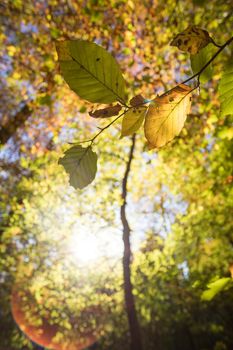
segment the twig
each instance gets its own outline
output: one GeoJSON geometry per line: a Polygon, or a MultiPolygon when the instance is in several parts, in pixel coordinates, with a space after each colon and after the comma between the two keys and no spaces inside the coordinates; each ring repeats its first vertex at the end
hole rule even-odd
{"type": "Polygon", "coordinates": [[[182,82],[182,84],[184,84],[188,82],[196,77],[201,75],[201,74],[210,64],[219,54],[221,51],[233,41],[233,37],[231,37],[226,43],[221,46],[220,47],[219,49],[210,59],[199,71],[189,78],[182,82]]]}
{"type": "MultiPolygon", "coordinates": [[[[185,84],[190,81],[197,77],[198,77],[198,83],[197,85],[192,91],[199,87],[200,85],[199,79],[202,72],[210,65],[223,49],[227,46],[233,41],[233,37],[230,38],[230,39],[225,42],[222,46],[218,46],[217,44],[214,46],[220,47],[220,48],[210,59],[199,71],[187,79],[183,81],[175,86],[176,87],[182,84],[185,84]]],[[[161,96],[163,96],[165,95],[174,89],[174,87],[170,89],[162,94],[161,96]]]]}
{"type": "MultiPolygon", "coordinates": [[[[200,76],[203,71],[210,65],[225,47],[229,45],[233,40],[233,37],[229,38],[224,44],[220,46],[213,41],[212,41],[215,46],[219,47],[219,49],[209,60],[198,72],[194,74],[190,77],[182,82],[178,84],[174,87],[164,92],[160,97],[166,95],[176,87],[182,84],[185,84],[190,81],[197,77],[197,83],[196,85],[188,94],[200,87],[200,76]]],[[[124,115],[131,109],[140,107],[146,104],[151,102],[150,100],[146,100],[146,101],[142,103],[135,107],[136,106],[129,106],[125,105],[125,109],[123,113],[122,113],[104,127],[100,129],[100,131],[92,138],[91,139],[78,142],[70,143],[71,144],[78,144],[90,142],[90,146],[92,145],[95,140],[102,132],[108,128],[124,115]]]]}

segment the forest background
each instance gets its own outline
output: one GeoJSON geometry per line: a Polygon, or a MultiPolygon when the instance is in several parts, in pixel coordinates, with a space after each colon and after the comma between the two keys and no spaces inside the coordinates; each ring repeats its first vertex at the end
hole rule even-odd
{"type": "MultiPolygon", "coordinates": [[[[131,137],[121,138],[121,119],[101,134],[94,147],[99,159],[96,181],[81,191],[69,186],[69,179],[58,161],[71,142],[89,139],[109,121],[91,118],[88,113],[93,107],[70,90],[61,75],[55,46],[56,40],[73,39],[89,40],[102,46],[116,58],[122,70],[130,96],[141,94],[147,99],[152,99],[192,75],[189,54],[169,45],[174,36],[194,24],[207,30],[218,45],[223,45],[232,35],[232,1],[127,1],[99,0],[81,1],[67,0],[15,1],[2,1],[0,5],[1,23],[0,43],[1,47],[0,168],[1,185],[0,190],[0,255],[0,350],[39,349],[17,326],[12,315],[12,296],[20,290],[26,299],[25,314],[35,329],[43,328],[46,320],[47,335],[63,350],[84,348],[88,346],[93,349],[129,349],[131,345],[124,300],[122,264],[123,245],[120,209],[122,205],[122,183],[132,143],[131,137]]],[[[228,62],[232,62],[232,42],[211,64],[207,78],[193,94],[191,111],[179,136],[162,148],[149,151],[141,129],[137,132],[127,189],[127,216],[130,228],[133,257],[131,268],[133,289],[143,348],[161,350],[229,350],[233,348],[233,303],[231,275],[233,260],[233,242],[232,217],[232,115],[221,115],[218,87],[222,74],[228,62]]]]}

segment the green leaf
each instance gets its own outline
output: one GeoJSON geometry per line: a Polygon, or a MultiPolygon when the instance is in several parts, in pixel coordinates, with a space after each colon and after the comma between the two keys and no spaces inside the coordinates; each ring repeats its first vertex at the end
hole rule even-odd
{"type": "MultiPolygon", "coordinates": [[[[209,44],[204,48],[199,51],[196,55],[190,55],[191,66],[192,68],[193,74],[195,74],[201,70],[201,69],[210,59],[212,57],[213,45],[209,44]]],[[[211,64],[206,67],[206,69],[201,73],[200,78],[200,82],[204,83],[211,79],[212,75],[212,66],[211,64]]]]}
{"type": "Polygon", "coordinates": [[[155,99],[150,105],[147,112],[144,126],[145,136],[148,142],[149,149],[158,148],[163,146],[173,139],[177,135],[179,134],[183,127],[191,106],[190,95],[191,88],[186,85],[180,84],[165,95],[160,96],[155,99]]]}
{"type": "Polygon", "coordinates": [[[231,62],[226,68],[222,75],[219,86],[220,102],[221,102],[220,111],[222,117],[229,114],[233,114],[233,63],[231,62]]]}
{"type": "Polygon", "coordinates": [[[121,134],[121,138],[125,136],[127,136],[133,134],[139,129],[142,124],[144,120],[147,109],[146,107],[139,107],[137,108],[133,108],[126,112],[122,121],[122,127],[121,134]]]}
{"type": "Polygon", "coordinates": [[[79,145],[71,148],[65,152],[65,156],[59,159],[59,164],[63,165],[63,166],[70,177],[70,185],[76,189],[77,188],[81,189],[85,187],[93,181],[95,177],[97,169],[97,154],[92,151],[91,147],[84,148],[79,145]]]}
{"type": "Polygon", "coordinates": [[[57,42],[56,47],[63,77],[73,91],[80,97],[90,102],[107,104],[116,101],[118,101],[124,104],[126,102],[127,98],[125,91],[125,82],[118,64],[111,54],[107,52],[104,48],[94,43],[81,40],[69,41],[57,42]]]}
{"type": "Polygon", "coordinates": [[[203,300],[209,301],[213,299],[218,293],[225,289],[225,288],[231,280],[230,276],[226,278],[221,278],[217,280],[214,282],[210,283],[207,285],[208,289],[202,293],[201,298],[203,300]]]}

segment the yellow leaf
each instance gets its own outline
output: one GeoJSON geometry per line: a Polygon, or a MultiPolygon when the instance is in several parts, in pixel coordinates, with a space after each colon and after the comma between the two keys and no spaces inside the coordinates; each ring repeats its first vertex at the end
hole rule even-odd
{"type": "Polygon", "coordinates": [[[122,121],[122,127],[121,134],[121,138],[125,136],[128,136],[134,134],[140,127],[143,122],[147,108],[143,106],[144,107],[132,108],[126,112],[122,121]]]}
{"type": "Polygon", "coordinates": [[[148,111],[146,115],[145,122],[144,126],[145,136],[149,144],[150,149],[154,148],[158,148],[163,146],[173,139],[175,136],[179,134],[182,129],[188,113],[189,113],[191,105],[190,93],[191,89],[189,86],[182,84],[179,85],[166,94],[156,98],[153,103],[150,104],[148,111]]]}
{"type": "Polygon", "coordinates": [[[190,26],[187,28],[182,32],[176,35],[174,39],[172,41],[170,45],[173,46],[177,46],[181,51],[188,52],[193,55],[197,54],[201,49],[208,45],[208,43],[212,42],[212,40],[207,31],[203,29],[196,26],[190,26]]]}
{"type": "Polygon", "coordinates": [[[146,112],[147,108],[145,107],[138,107],[136,108],[132,108],[126,112],[122,121],[121,134],[121,138],[125,136],[128,136],[133,134],[139,129],[142,124],[145,117],[146,112]]]}

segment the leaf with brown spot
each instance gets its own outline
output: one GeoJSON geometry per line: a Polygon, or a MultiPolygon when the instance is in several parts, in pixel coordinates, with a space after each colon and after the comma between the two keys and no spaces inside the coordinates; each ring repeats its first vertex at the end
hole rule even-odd
{"type": "Polygon", "coordinates": [[[182,32],[176,35],[174,39],[171,41],[170,45],[178,47],[181,51],[188,52],[192,55],[193,55],[197,54],[200,50],[206,46],[211,42],[212,42],[212,39],[207,31],[199,27],[195,26],[189,26],[182,32]]]}
{"type": "Polygon", "coordinates": [[[93,103],[98,103],[109,104],[117,101],[123,103],[124,105],[127,100],[125,89],[126,84],[118,64],[114,57],[102,47],[92,42],[84,40],[69,40],[65,41],[57,41],[56,46],[57,52],[62,74],[69,87],[81,98],[93,103]]]}
{"type": "Polygon", "coordinates": [[[133,97],[130,101],[130,105],[134,107],[136,107],[143,104],[145,101],[145,100],[142,95],[137,95],[133,97]]]}
{"type": "Polygon", "coordinates": [[[148,111],[146,115],[145,122],[144,126],[145,136],[149,144],[150,149],[162,147],[170,141],[179,134],[182,129],[187,116],[190,110],[191,104],[190,96],[189,96],[191,89],[189,86],[182,84],[179,85],[166,94],[159,97],[155,98],[154,102],[149,105],[148,111]]]}
{"type": "Polygon", "coordinates": [[[128,136],[134,134],[141,126],[144,120],[147,109],[147,107],[143,106],[142,107],[138,107],[129,109],[124,116],[122,123],[121,138],[125,137],[123,136],[128,136]]]}
{"type": "Polygon", "coordinates": [[[107,108],[97,110],[94,112],[89,112],[89,115],[94,118],[109,118],[113,116],[118,115],[119,112],[122,108],[123,107],[119,104],[118,104],[114,106],[105,107],[107,108]]]}

